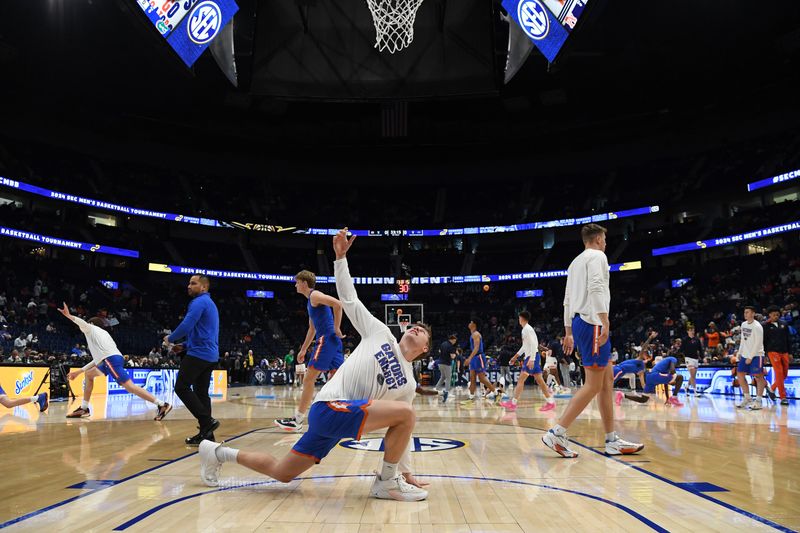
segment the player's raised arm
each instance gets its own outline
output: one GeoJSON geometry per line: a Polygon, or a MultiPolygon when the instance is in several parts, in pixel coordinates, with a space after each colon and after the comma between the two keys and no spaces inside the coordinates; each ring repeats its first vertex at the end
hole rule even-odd
{"type": "Polygon", "coordinates": [[[349,268],[346,255],[356,237],[347,238],[347,228],[343,228],[333,239],[333,246],[336,257],[334,264],[334,272],[339,299],[347,316],[362,338],[382,329],[387,329],[387,326],[371,314],[359,299],[352,279],[349,272],[349,268]]]}

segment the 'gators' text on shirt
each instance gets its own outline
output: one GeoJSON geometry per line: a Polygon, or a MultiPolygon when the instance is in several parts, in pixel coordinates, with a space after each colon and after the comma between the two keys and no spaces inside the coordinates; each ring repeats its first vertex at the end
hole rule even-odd
{"type": "Polygon", "coordinates": [[[374,355],[381,369],[383,375],[385,379],[385,383],[388,389],[395,389],[406,384],[407,380],[404,375],[402,367],[390,345],[386,344],[381,346],[381,351],[374,355]]]}

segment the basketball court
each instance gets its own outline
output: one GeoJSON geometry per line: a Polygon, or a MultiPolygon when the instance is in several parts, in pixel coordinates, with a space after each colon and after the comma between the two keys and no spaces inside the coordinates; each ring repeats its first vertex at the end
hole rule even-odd
{"type": "MultiPolygon", "coordinates": [[[[163,423],[153,422],[145,403],[134,397],[95,396],[94,418],[73,420],[64,415],[75,406],[57,402],[42,416],[31,406],[18,407],[0,419],[0,429],[8,450],[25,450],[24,461],[8,452],[1,483],[5,497],[0,505],[0,527],[13,531],[169,531],[244,531],[347,532],[356,531],[447,532],[590,531],[600,523],[614,531],[665,531],[798,530],[800,514],[797,510],[800,420],[796,405],[757,412],[736,411],[732,399],[715,396],[689,399],[683,408],[627,402],[615,408],[621,431],[647,446],[641,454],[619,458],[604,456],[599,447],[604,441],[595,407],[577,421],[572,436],[581,455],[573,460],[560,458],[544,447],[540,439],[555,417],[536,412],[543,401],[526,393],[515,414],[486,402],[468,410],[453,401],[443,406],[436,397],[416,397],[417,422],[413,460],[420,477],[430,483],[428,500],[414,504],[368,498],[373,470],[379,466],[380,434],[366,435],[359,444],[343,441],[324,461],[288,485],[254,475],[238,465],[225,464],[217,488],[208,488],[200,482],[197,450],[183,445],[183,438],[195,429],[186,409],[179,405],[163,423]],[[125,409],[101,408],[100,404],[124,400],[125,409]]],[[[215,404],[214,411],[223,424],[217,436],[237,447],[284,455],[301,435],[276,430],[271,420],[292,411],[299,393],[295,388],[231,388],[228,401],[215,404]]]]}

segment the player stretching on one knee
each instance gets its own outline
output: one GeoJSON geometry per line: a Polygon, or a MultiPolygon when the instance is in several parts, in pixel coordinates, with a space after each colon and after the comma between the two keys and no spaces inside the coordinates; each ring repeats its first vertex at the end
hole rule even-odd
{"type": "Polygon", "coordinates": [[[596,396],[605,432],[605,453],[614,455],[635,453],[644,449],[642,444],[627,442],[620,438],[614,430],[613,389],[613,375],[610,363],[611,355],[609,313],[610,300],[609,277],[609,266],[604,252],[606,245],[606,229],[596,224],[587,224],[581,232],[585,250],[573,260],[569,266],[564,301],[564,313],[565,335],[563,341],[565,355],[570,355],[577,344],[586,374],[586,381],[583,387],[577,391],[562,414],[557,424],[542,439],[545,444],[561,456],[570,458],[577,457],[577,453],[569,448],[569,440],[566,435],[567,429],[596,396]]]}
{"type": "Polygon", "coordinates": [[[410,456],[411,436],[416,421],[411,403],[415,395],[416,383],[414,379],[412,361],[428,352],[431,340],[430,327],[420,324],[410,327],[398,342],[388,327],[372,315],[359,300],[349,270],[346,255],[356,237],[348,240],[345,228],[335,236],[333,242],[336,258],[334,265],[337,291],[346,314],[361,337],[360,343],[331,379],[319,391],[309,411],[307,431],[284,458],[278,459],[265,452],[252,452],[225,447],[210,441],[200,443],[201,478],[208,486],[217,486],[220,467],[225,462],[234,462],[283,482],[288,482],[318,463],[344,438],[360,439],[363,434],[385,428],[383,464],[373,483],[370,495],[377,498],[405,501],[418,501],[427,498],[427,492],[411,473],[410,456]]]}
{"type": "Polygon", "coordinates": [[[684,379],[682,375],[676,373],[677,358],[673,357],[666,357],[656,362],[650,372],[646,374],[644,392],[648,394],[656,393],[656,385],[664,385],[666,397],[665,404],[680,407],[684,405],[677,398],[677,394],[680,390],[684,379]],[[669,385],[674,384],[674,390],[672,395],[670,394],[669,385]]]}
{"type": "Polygon", "coordinates": [[[314,273],[304,270],[295,275],[295,286],[297,292],[307,297],[307,308],[309,316],[309,326],[305,340],[298,354],[298,362],[303,363],[312,340],[316,340],[316,348],[308,363],[300,402],[293,418],[275,419],[275,424],[288,431],[296,431],[300,429],[314,394],[316,380],[320,373],[329,371],[329,379],[344,361],[341,330],[342,308],[340,301],[315,289],[316,277],[314,273]]]}
{"type": "Polygon", "coordinates": [[[470,339],[470,346],[471,352],[465,361],[465,365],[469,367],[469,395],[466,404],[473,402],[476,389],[476,381],[480,381],[486,388],[489,392],[486,396],[487,399],[494,400],[497,396],[495,387],[491,384],[486,376],[486,359],[482,337],[478,330],[478,324],[477,319],[473,319],[467,324],[471,334],[470,339]]]}
{"type": "Polygon", "coordinates": [[[614,382],[622,376],[629,375],[631,380],[631,392],[615,391],[615,402],[619,407],[623,398],[642,403],[649,401],[649,396],[636,393],[635,378],[638,376],[643,391],[646,386],[646,364],[651,358],[649,351],[650,343],[658,336],[657,332],[652,332],[645,341],[641,344],[639,354],[637,358],[623,361],[613,367],[613,378],[614,382]]]}
{"type": "Polygon", "coordinates": [[[544,382],[540,365],[540,355],[538,351],[538,338],[533,327],[529,323],[531,315],[528,311],[521,311],[519,315],[519,322],[522,329],[522,348],[510,359],[510,364],[514,364],[521,354],[525,355],[519,380],[514,390],[514,397],[509,401],[501,402],[501,406],[511,411],[516,410],[517,404],[524,389],[525,383],[529,375],[533,375],[546,399],[546,404],[538,410],[541,412],[550,411],[555,408],[555,401],[554,394],[544,382]]]}
{"type": "Polygon", "coordinates": [[[81,406],[66,416],[70,418],[78,418],[90,416],[89,401],[93,388],[94,379],[101,375],[112,376],[120,386],[130,393],[156,405],[158,410],[154,420],[161,421],[172,409],[170,404],[159,400],[142,388],[134,384],[124,367],[125,361],[109,333],[104,329],[105,320],[99,317],[93,317],[87,322],[70,314],[68,306],[65,302],[60,310],[61,314],[76,324],[85,335],[88,349],[94,360],[79,370],[72,371],[67,375],[71,381],[85,372],[84,394],[81,406]]]}

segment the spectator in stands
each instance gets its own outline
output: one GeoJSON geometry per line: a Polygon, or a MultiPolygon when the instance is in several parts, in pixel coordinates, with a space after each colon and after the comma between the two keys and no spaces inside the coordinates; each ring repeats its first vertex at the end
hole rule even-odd
{"type": "Polygon", "coordinates": [[[15,339],[14,344],[14,348],[19,351],[19,350],[23,350],[26,348],[27,344],[27,340],[24,332],[23,332],[15,339]]]}

